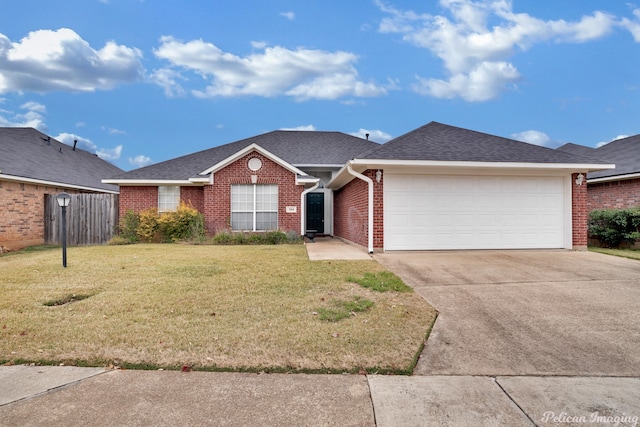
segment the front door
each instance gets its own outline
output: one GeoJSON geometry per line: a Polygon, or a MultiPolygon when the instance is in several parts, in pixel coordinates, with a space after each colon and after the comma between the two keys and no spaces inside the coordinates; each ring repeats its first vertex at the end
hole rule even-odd
{"type": "Polygon", "coordinates": [[[314,230],[320,234],[324,233],[324,193],[308,193],[306,203],[306,230],[314,230]]]}

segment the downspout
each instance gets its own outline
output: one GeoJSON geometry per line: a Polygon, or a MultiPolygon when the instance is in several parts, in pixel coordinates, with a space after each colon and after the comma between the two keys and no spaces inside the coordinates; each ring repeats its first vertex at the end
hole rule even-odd
{"type": "Polygon", "coordinates": [[[320,183],[320,179],[315,185],[308,189],[303,191],[301,195],[301,235],[304,236],[306,232],[305,227],[306,229],[306,207],[305,198],[308,193],[315,190],[319,187],[320,183]]]}
{"type": "Polygon", "coordinates": [[[373,247],[374,209],[374,200],[373,202],[374,195],[373,180],[360,173],[356,172],[352,169],[350,163],[347,167],[347,171],[353,176],[367,182],[368,186],[368,252],[370,254],[374,252],[373,247]]]}

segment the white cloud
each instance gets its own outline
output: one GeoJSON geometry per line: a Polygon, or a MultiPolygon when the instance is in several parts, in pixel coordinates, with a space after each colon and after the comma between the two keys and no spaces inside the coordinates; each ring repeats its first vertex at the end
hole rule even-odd
{"type": "Polygon", "coordinates": [[[560,145],[559,143],[552,139],[545,133],[540,131],[534,130],[529,130],[521,132],[510,135],[513,139],[532,144],[545,147],[554,148],[560,145]]]}
{"type": "Polygon", "coordinates": [[[282,128],[279,130],[292,131],[316,131],[316,129],[314,125],[310,124],[311,125],[302,125],[297,127],[291,128],[282,128]]]}
{"type": "Polygon", "coordinates": [[[623,135],[619,135],[612,139],[608,141],[606,141],[600,142],[596,144],[596,148],[599,148],[611,142],[629,137],[629,135],[627,135],[621,134],[623,135]]]}
{"type": "Polygon", "coordinates": [[[168,98],[182,97],[186,95],[186,91],[178,81],[179,80],[186,80],[180,73],[174,70],[164,68],[166,69],[154,70],[149,76],[149,80],[158,85],[164,89],[165,96],[170,97],[168,98]]]}
{"type": "MultiPolygon", "coordinates": [[[[223,51],[213,44],[200,40],[194,40],[184,43],[170,37],[162,37],[160,47],[153,51],[157,57],[168,61],[175,67],[179,67],[193,72],[210,81],[209,85],[203,90],[195,90],[191,93],[198,98],[250,96],[272,97],[286,95],[300,100],[315,99],[327,99],[331,100],[347,96],[366,97],[380,96],[387,93],[387,89],[372,82],[364,82],[359,79],[357,70],[353,66],[357,59],[356,55],[345,51],[330,52],[301,48],[293,50],[278,46],[266,48],[261,52],[242,57],[223,51]]],[[[166,76],[176,72],[171,68],[164,72],[166,76]]],[[[175,78],[171,78],[168,83],[175,83],[175,78]]],[[[166,92],[167,81],[164,85],[166,92]]]]}
{"type": "Polygon", "coordinates": [[[640,8],[632,11],[636,19],[632,21],[627,18],[622,18],[620,25],[625,28],[631,33],[633,37],[636,42],[640,42],[640,8]]]}
{"type": "Polygon", "coordinates": [[[126,131],[121,130],[119,129],[103,126],[102,129],[107,132],[111,135],[126,135],[126,131]]]}
{"type": "Polygon", "coordinates": [[[43,114],[46,112],[46,107],[40,103],[34,102],[26,102],[20,106],[21,109],[26,111],[22,113],[17,113],[10,110],[0,110],[0,126],[5,127],[29,127],[34,128],[43,132],[47,132],[47,128],[43,114]]]}
{"type": "Polygon", "coordinates": [[[128,160],[131,165],[140,168],[138,167],[143,167],[148,165],[152,163],[152,159],[149,157],[142,155],[138,155],[133,158],[129,157],[128,160]]]}
{"type": "Polygon", "coordinates": [[[104,160],[111,161],[118,160],[121,156],[123,146],[120,145],[112,149],[100,148],[91,140],[75,134],[67,133],[60,133],[55,139],[70,146],[74,146],[74,141],[77,140],[77,147],[95,154],[100,158],[104,160]]]}
{"type": "Polygon", "coordinates": [[[418,77],[418,83],[413,87],[417,92],[439,98],[462,98],[468,101],[485,101],[496,97],[505,90],[512,87],[521,78],[517,68],[508,61],[518,50],[525,50],[537,43],[546,41],[580,43],[604,37],[611,31],[615,24],[614,16],[597,11],[576,21],[554,20],[544,21],[523,13],[514,13],[511,0],[440,0],[440,6],[450,16],[421,14],[411,11],[400,10],[378,0],[377,5],[387,16],[381,20],[378,30],[383,33],[401,33],[405,41],[429,50],[443,61],[448,78],[442,79],[418,77]]]}
{"type": "Polygon", "coordinates": [[[386,142],[392,139],[391,135],[383,131],[379,130],[372,130],[360,128],[357,132],[350,133],[350,135],[362,138],[363,139],[367,139],[367,133],[368,135],[368,139],[375,142],[382,143],[386,142]]]}
{"type": "Polygon", "coordinates": [[[279,14],[289,20],[295,20],[295,13],[291,11],[287,12],[283,12],[279,14]]]}
{"type": "Polygon", "coordinates": [[[0,93],[32,91],[37,92],[61,91],[86,92],[110,89],[121,83],[140,80],[144,71],[141,62],[142,53],[137,49],[119,45],[112,41],[107,42],[103,48],[96,50],[71,29],[62,28],[58,30],[40,30],[31,32],[18,42],[12,42],[5,34],[0,34],[0,93]]]}

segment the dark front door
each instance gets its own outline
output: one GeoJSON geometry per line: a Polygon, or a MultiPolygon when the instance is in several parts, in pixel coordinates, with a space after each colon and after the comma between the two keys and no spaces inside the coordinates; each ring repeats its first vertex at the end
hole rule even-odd
{"type": "Polygon", "coordinates": [[[306,210],[306,230],[316,230],[316,232],[321,234],[324,233],[324,193],[307,193],[306,210]]]}

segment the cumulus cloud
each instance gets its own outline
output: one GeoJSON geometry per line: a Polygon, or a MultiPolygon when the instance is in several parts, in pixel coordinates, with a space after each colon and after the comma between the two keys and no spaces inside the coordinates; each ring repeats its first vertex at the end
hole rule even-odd
{"type": "Polygon", "coordinates": [[[143,155],[139,155],[137,156],[128,158],[129,164],[138,168],[146,166],[152,163],[152,159],[149,157],[143,155]]]}
{"type": "Polygon", "coordinates": [[[516,133],[511,135],[512,138],[519,141],[525,142],[536,145],[551,148],[555,148],[561,144],[551,138],[545,133],[540,131],[534,130],[528,130],[522,132],[516,133]]]}
{"type": "Polygon", "coordinates": [[[633,37],[636,42],[640,42],[640,9],[633,9],[633,14],[636,18],[635,20],[631,20],[627,18],[623,18],[621,21],[621,26],[627,29],[631,33],[633,37]]]}
{"type": "Polygon", "coordinates": [[[386,132],[379,130],[372,130],[360,128],[357,132],[349,133],[353,136],[359,137],[365,139],[366,139],[368,133],[368,139],[375,142],[382,143],[386,142],[392,139],[392,136],[386,132]]]}
{"type": "Polygon", "coordinates": [[[20,106],[21,112],[16,112],[4,109],[0,110],[0,126],[5,127],[29,127],[34,128],[42,132],[46,132],[47,128],[43,114],[46,113],[46,106],[39,103],[30,101],[25,103],[20,106]]]}
{"type": "Polygon", "coordinates": [[[142,53],[137,49],[119,45],[112,41],[107,42],[104,47],[96,50],[71,29],[63,28],[56,30],[40,30],[31,32],[18,42],[12,42],[5,34],[0,34],[0,93],[33,91],[39,93],[54,91],[88,92],[110,89],[124,82],[133,82],[141,79],[144,72],[141,62],[142,53]]]}
{"type": "Polygon", "coordinates": [[[292,50],[280,46],[266,47],[259,52],[243,57],[223,51],[215,45],[201,40],[182,42],[170,37],[162,37],[158,48],[154,50],[156,56],[171,63],[171,67],[160,72],[166,79],[161,86],[171,88],[182,87],[177,81],[174,66],[190,71],[204,78],[210,83],[202,90],[193,90],[192,95],[203,98],[249,96],[274,97],[283,95],[293,97],[298,100],[319,99],[332,100],[348,96],[363,97],[375,97],[388,93],[386,88],[373,82],[365,82],[360,79],[354,65],[358,57],[352,53],[342,51],[330,52],[319,50],[300,48],[292,50]]]}
{"type": "Polygon", "coordinates": [[[549,41],[560,43],[583,43],[600,38],[608,34],[617,23],[614,16],[598,11],[583,17],[578,21],[552,20],[545,21],[524,13],[514,13],[511,0],[440,0],[440,5],[446,13],[442,15],[431,15],[402,10],[377,0],[378,8],[387,15],[380,23],[378,29],[382,33],[397,33],[402,35],[404,40],[418,47],[428,49],[442,61],[448,78],[444,79],[418,77],[413,89],[419,93],[439,98],[461,98],[467,101],[485,101],[495,98],[505,90],[514,86],[521,78],[517,69],[509,60],[518,50],[523,51],[538,43],[549,41]]]}
{"type": "Polygon", "coordinates": [[[118,145],[117,147],[110,149],[98,147],[93,141],[75,134],[67,133],[60,133],[55,139],[65,144],[72,146],[74,145],[74,141],[77,140],[77,147],[95,154],[100,158],[107,161],[114,161],[120,159],[122,153],[123,145],[118,145]]]}

